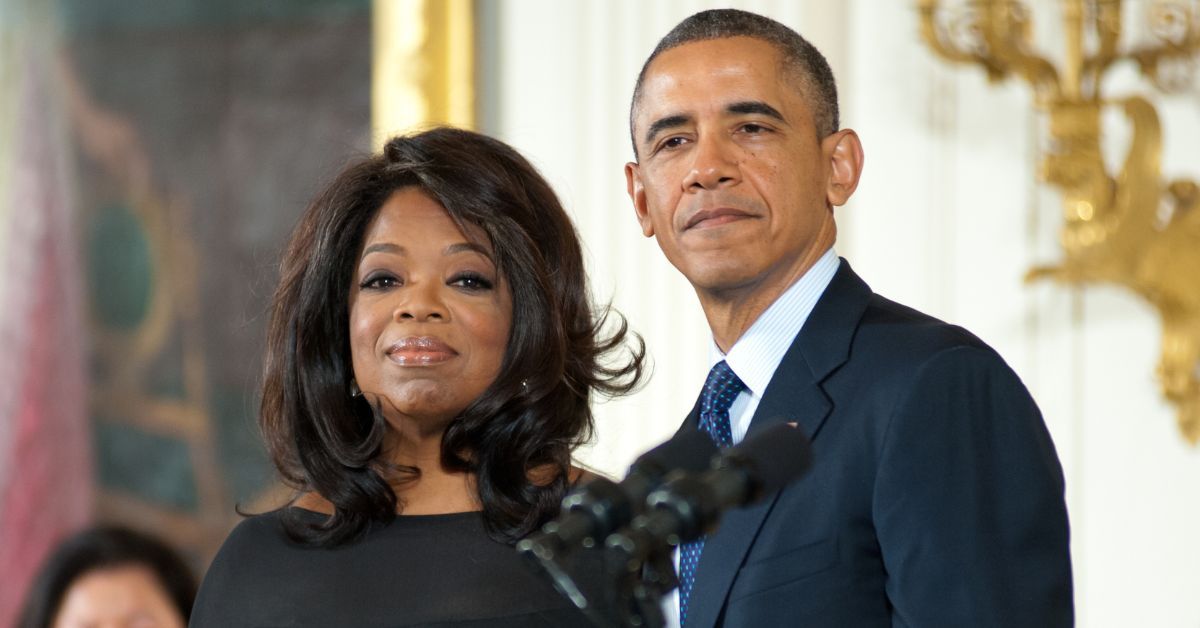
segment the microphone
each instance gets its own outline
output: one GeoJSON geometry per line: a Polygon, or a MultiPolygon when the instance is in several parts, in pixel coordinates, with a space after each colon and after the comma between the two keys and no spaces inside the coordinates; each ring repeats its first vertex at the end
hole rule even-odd
{"type": "Polygon", "coordinates": [[[553,560],[579,545],[590,547],[630,521],[644,507],[648,495],[661,484],[668,474],[676,470],[698,472],[708,467],[709,461],[718,450],[708,435],[695,429],[686,429],[634,460],[626,477],[619,484],[604,478],[597,478],[571,491],[562,501],[563,515],[545,524],[540,532],[518,542],[516,550],[542,562],[553,560]]]}
{"type": "Polygon", "coordinates": [[[739,445],[725,450],[714,458],[710,469],[702,473],[673,474],[661,487],[647,495],[647,512],[635,518],[629,526],[606,539],[606,547],[624,554],[627,568],[635,570],[666,544],[674,546],[697,539],[715,526],[726,510],[752,504],[803,476],[812,465],[811,443],[801,430],[790,424],[780,424],[768,428],[748,438],[739,445]]]}

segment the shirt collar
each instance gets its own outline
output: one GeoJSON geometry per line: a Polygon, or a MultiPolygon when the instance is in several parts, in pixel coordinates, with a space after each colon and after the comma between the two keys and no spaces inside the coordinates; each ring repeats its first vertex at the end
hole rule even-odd
{"type": "Polygon", "coordinates": [[[760,398],[792,342],[801,329],[820,297],[831,281],[839,265],[837,253],[831,247],[814,265],[770,305],[738,340],[727,354],[722,354],[714,339],[710,349],[710,368],[723,359],[748,388],[747,393],[760,398]]]}

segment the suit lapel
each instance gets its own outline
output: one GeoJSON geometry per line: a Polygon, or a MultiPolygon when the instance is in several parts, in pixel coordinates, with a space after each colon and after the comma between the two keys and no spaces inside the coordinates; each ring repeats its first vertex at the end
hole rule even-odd
{"type": "MultiPolygon", "coordinates": [[[[748,436],[776,423],[795,422],[814,442],[833,407],[819,384],[847,359],[852,338],[871,295],[870,290],[843,259],[836,274],[785,355],[765,391],[749,427],[748,436]]],[[[716,624],[734,579],[765,519],[778,499],[778,492],[749,507],[728,511],[716,531],[710,536],[701,556],[689,602],[689,619],[687,628],[710,628],[716,624]]],[[[698,406],[689,416],[688,421],[694,426],[698,418],[698,406]]]]}

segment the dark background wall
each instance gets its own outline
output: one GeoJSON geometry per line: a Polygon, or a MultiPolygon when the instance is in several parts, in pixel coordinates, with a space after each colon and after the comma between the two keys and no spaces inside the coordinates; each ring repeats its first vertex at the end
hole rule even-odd
{"type": "Polygon", "coordinates": [[[277,259],[289,231],[311,195],[351,157],[370,152],[370,0],[244,1],[62,0],[66,69],[78,84],[71,116],[76,132],[80,228],[91,321],[91,397],[98,484],[98,518],[131,523],[175,540],[203,566],[237,518],[234,509],[263,510],[283,499],[256,432],[257,393],[268,303],[275,284],[277,259]]]}

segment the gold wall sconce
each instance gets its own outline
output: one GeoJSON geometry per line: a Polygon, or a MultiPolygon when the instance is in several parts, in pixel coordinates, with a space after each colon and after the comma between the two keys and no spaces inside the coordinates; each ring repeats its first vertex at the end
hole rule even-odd
{"type": "Polygon", "coordinates": [[[380,150],[386,140],[393,136],[436,124],[446,124],[473,129],[475,121],[475,12],[472,0],[372,0],[372,150],[380,150]]]}
{"type": "Polygon", "coordinates": [[[1145,1],[1151,44],[1122,50],[1123,0],[1058,0],[1066,53],[1059,65],[1032,50],[1032,11],[1020,0],[967,0],[948,7],[938,0],[918,0],[922,38],[938,56],[950,62],[980,65],[994,83],[1016,75],[1032,86],[1036,107],[1047,115],[1049,142],[1040,151],[1039,178],[1061,191],[1065,219],[1059,235],[1064,257],[1056,265],[1036,267],[1027,272],[1026,280],[1053,279],[1067,284],[1114,283],[1135,292],[1156,308],[1162,321],[1162,347],[1157,373],[1164,396],[1177,407],[1181,434],[1193,445],[1200,441],[1200,188],[1193,180],[1164,181],[1161,171],[1162,130],[1155,107],[1141,95],[1111,98],[1101,93],[1104,77],[1118,63],[1132,63],[1149,82],[1164,92],[1187,86],[1200,52],[1200,1],[1145,1]],[[1101,147],[1104,108],[1117,108],[1129,121],[1132,137],[1119,171],[1111,173],[1104,163],[1101,147]]]}

